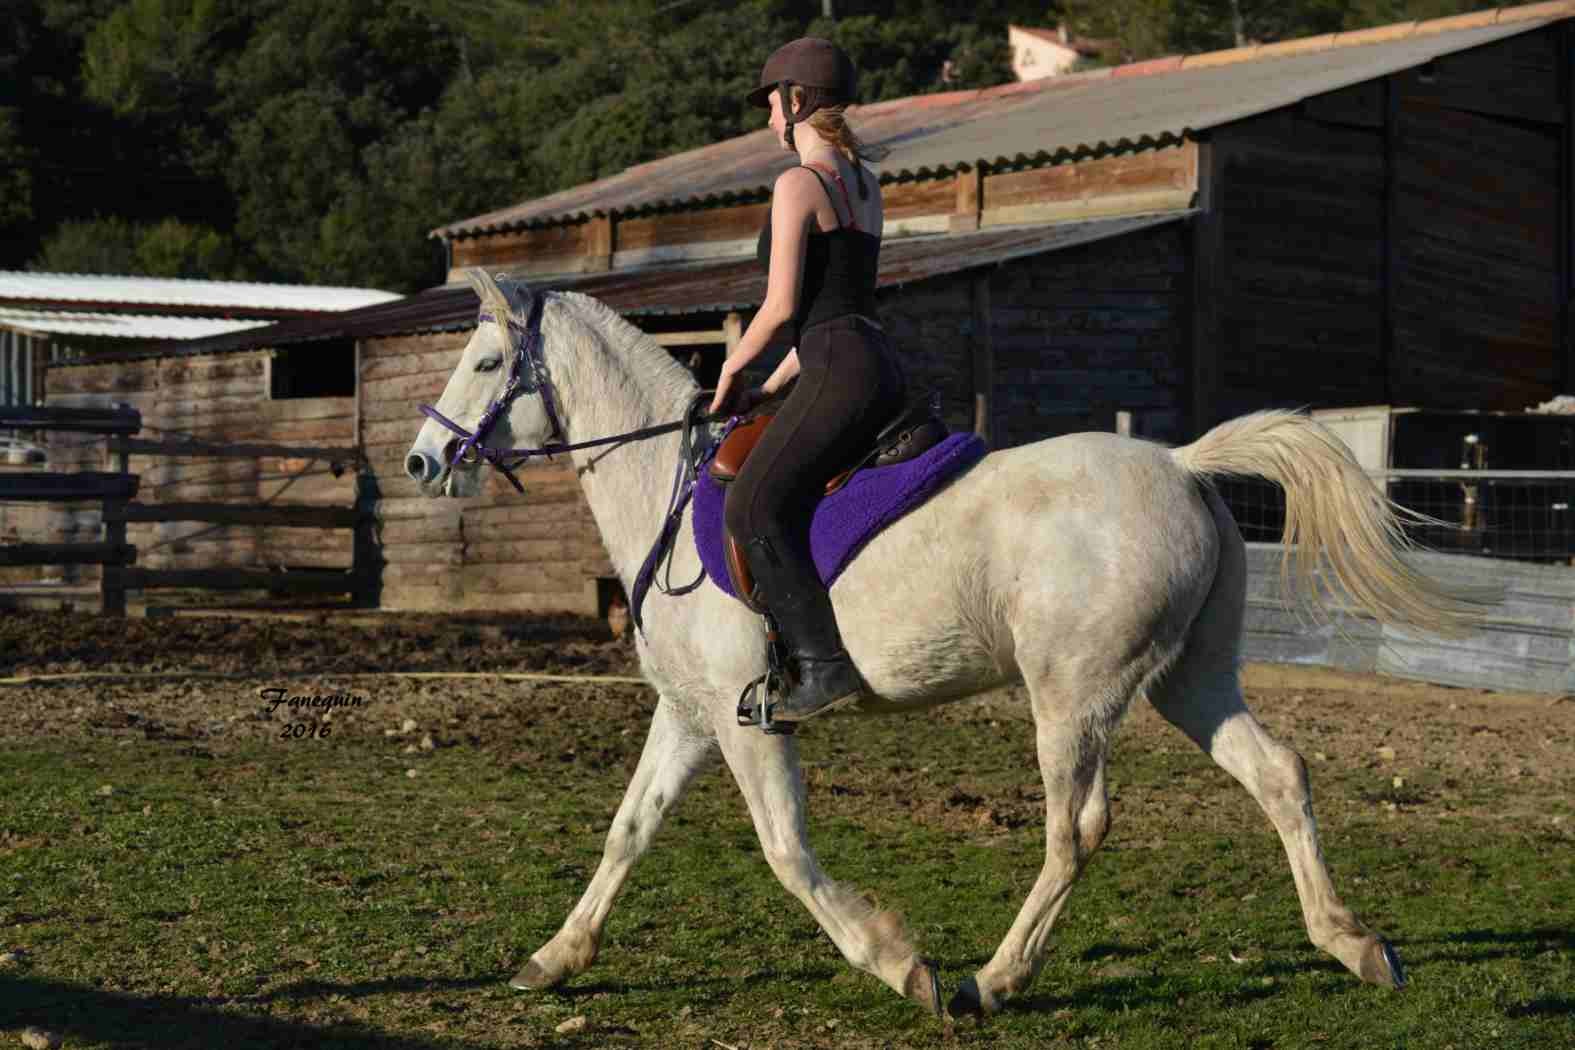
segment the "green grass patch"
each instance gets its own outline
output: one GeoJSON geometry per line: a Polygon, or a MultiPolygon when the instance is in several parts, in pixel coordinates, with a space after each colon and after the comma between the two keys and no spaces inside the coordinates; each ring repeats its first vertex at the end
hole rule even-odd
{"type": "MultiPolygon", "coordinates": [[[[853,971],[769,872],[729,775],[708,775],[677,810],[615,908],[597,966],[556,993],[514,993],[504,982],[553,931],[586,885],[642,736],[580,725],[571,750],[538,739],[529,752],[461,744],[414,756],[378,740],[249,742],[216,754],[192,743],[37,740],[9,748],[0,768],[0,948],[24,949],[23,959],[0,969],[0,1031],[35,1024],[64,1034],[69,1047],[839,1046],[1402,1047],[1560,1047],[1575,1044],[1575,883],[1567,835],[1552,827],[1442,811],[1425,777],[1401,790],[1356,764],[1315,768],[1325,848],[1346,903],[1396,941],[1413,983],[1399,995],[1363,985],[1306,941],[1287,863],[1267,822],[1243,792],[1188,747],[1120,748],[1111,770],[1117,824],[1057,923],[1050,958],[1030,993],[983,1026],[962,1025],[950,1034],[869,976],[853,971]],[[556,1026],[579,1015],[585,1029],[559,1036],[556,1026]]],[[[1037,875],[1043,847],[1038,780],[1027,727],[894,720],[832,724],[804,734],[816,847],[828,872],[903,912],[923,949],[939,961],[947,993],[991,955],[1037,875]]]]}

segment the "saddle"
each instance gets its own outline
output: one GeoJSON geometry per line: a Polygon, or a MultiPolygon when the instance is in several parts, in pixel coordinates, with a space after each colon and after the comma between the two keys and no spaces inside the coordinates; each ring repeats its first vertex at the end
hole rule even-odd
{"type": "MultiPolygon", "coordinates": [[[[852,466],[827,481],[823,495],[829,496],[842,489],[858,471],[867,467],[886,467],[915,459],[936,446],[948,436],[948,426],[938,415],[938,398],[932,397],[909,404],[881,429],[871,446],[852,466]]],[[[773,413],[762,413],[736,426],[723,441],[708,468],[709,477],[723,487],[736,478],[773,419],[773,413]]],[[[755,585],[740,544],[730,533],[726,538],[725,560],[734,591],[749,608],[758,613],[765,609],[755,598],[755,585]]]]}

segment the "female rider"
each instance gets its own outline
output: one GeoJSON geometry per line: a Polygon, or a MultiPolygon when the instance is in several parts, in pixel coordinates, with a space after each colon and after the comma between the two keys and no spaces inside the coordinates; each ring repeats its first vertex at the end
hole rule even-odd
{"type": "Polygon", "coordinates": [[[793,688],[771,708],[774,721],[796,722],[858,698],[864,685],[844,648],[828,593],[811,558],[809,537],[812,514],[827,481],[853,464],[906,401],[903,371],[876,316],[874,297],[883,215],[880,187],[861,162],[885,155],[861,142],[846,124],[843,109],[855,98],[856,74],[850,58],[831,41],[803,37],[782,47],[768,59],[750,102],[768,108],[779,148],[797,153],[799,164],[778,177],[757,253],[768,274],[766,298],[721,373],[711,411],[734,410],[774,394],[794,378],[798,379],[728,490],[725,507],[726,528],[741,544],[757,585],[757,599],[768,608],[798,666],[793,688]],[[761,388],[739,391],[737,374],[769,346],[785,339],[795,346],[761,388]]]}

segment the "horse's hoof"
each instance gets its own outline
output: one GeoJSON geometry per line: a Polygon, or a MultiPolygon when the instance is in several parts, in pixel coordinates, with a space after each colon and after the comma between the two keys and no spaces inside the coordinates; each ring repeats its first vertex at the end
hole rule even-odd
{"type": "Polygon", "coordinates": [[[1386,939],[1378,936],[1363,957],[1358,975],[1367,982],[1392,988],[1398,990],[1405,988],[1408,982],[1403,965],[1396,951],[1386,939]]]}
{"type": "Polygon", "coordinates": [[[509,986],[517,990],[540,991],[548,989],[560,982],[561,976],[555,977],[533,959],[509,981],[509,986]]]}
{"type": "Polygon", "coordinates": [[[947,1006],[947,1013],[954,1018],[972,1017],[977,1020],[983,1020],[991,1011],[983,999],[976,978],[971,976],[963,981],[947,1006]]]}
{"type": "Polygon", "coordinates": [[[904,996],[916,1002],[938,1019],[945,1020],[946,1016],[941,1003],[941,990],[936,966],[929,960],[917,959],[913,965],[905,981],[904,996]]]}

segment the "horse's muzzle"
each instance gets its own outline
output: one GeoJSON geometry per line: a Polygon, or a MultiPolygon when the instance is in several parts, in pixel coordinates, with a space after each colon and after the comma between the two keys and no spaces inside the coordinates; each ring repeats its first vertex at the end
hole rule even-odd
{"type": "Polygon", "coordinates": [[[421,484],[428,484],[437,478],[442,470],[442,463],[436,458],[425,452],[414,450],[407,455],[405,463],[406,474],[415,481],[421,484]]]}

